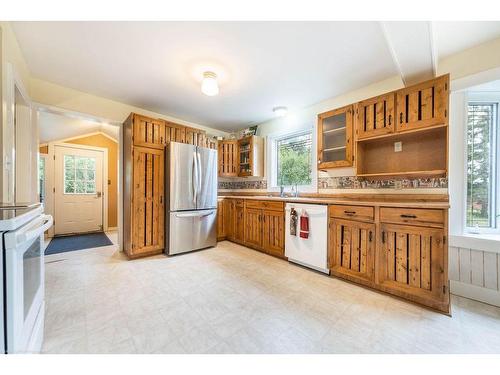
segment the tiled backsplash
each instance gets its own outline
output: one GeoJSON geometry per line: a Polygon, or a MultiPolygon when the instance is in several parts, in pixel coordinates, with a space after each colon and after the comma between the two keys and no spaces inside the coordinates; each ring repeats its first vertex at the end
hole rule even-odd
{"type": "MultiPolygon", "coordinates": [[[[377,180],[371,180],[366,178],[353,176],[344,176],[340,177],[318,177],[318,189],[395,189],[413,189],[420,188],[424,189],[435,188],[448,188],[448,179],[444,177],[432,178],[418,178],[414,179],[402,178],[392,178],[377,180]]],[[[267,180],[259,180],[257,181],[219,181],[217,188],[227,190],[250,189],[267,189],[267,180]]]]}
{"type": "Polygon", "coordinates": [[[352,176],[344,176],[340,177],[318,177],[318,189],[383,189],[396,189],[435,188],[448,188],[448,179],[444,177],[432,178],[417,178],[413,179],[403,178],[391,178],[376,180],[371,180],[367,178],[352,176]]]}
{"type": "Polygon", "coordinates": [[[244,180],[246,181],[219,181],[218,184],[218,189],[230,190],[243,189],[267,189],[267,180],[259,180],[255,181],[247,180],[249,181],[244,180]]]}

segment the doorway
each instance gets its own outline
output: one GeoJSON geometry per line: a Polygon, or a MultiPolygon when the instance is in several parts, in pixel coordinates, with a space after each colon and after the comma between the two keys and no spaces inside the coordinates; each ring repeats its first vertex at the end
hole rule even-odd
{"type": "Polygon", "coordinates": [[[55,187],[54,194],[55,199],[54,214],[55,221],[54,228],[54,235],[60,235],[77,234],[93,232],[100,232],[104,230],[105,213],[107,205],[104,198],[108,195],[104,193],[105,188],[103,181],[107,180],[107,149],[101,149],[95,147],[65,144],[55,144],[54,149],[54,166],[55,178],[54,183],[55,187]]]}

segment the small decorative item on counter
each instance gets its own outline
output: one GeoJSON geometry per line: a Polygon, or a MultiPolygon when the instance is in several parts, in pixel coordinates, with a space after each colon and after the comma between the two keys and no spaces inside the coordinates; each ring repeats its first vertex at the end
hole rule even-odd
{"type": "Polygon", "coordinates": [[[302,210],[300,218],[300,237],[306,239],[309,237],[309,218],[307,212],[304,210],[302,210]]]}
{"type": "Polygon", "coordinates": [[[293,208],[291,208],[290,215],[290,235],[296,236],[297,234],[297,227],[298,215],[295,209],[293,208]]]}

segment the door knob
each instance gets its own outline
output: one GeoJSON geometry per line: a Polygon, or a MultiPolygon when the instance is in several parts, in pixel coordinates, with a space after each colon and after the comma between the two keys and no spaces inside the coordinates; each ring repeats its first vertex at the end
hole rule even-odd
{"type": "Polygon", "coordinates": [[[98,197],[99,199],[102,195],[102,193],[100,192],[96,192],[97,199],[98,197]]]}

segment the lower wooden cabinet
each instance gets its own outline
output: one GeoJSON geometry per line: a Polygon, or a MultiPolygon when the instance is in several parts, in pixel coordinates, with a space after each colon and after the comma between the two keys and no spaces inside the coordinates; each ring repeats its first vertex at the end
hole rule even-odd
{"type": "Polygon", "coordinates": [[[330,219],[330,224],[329,233],[330,239],[329,264],[332,274],[344,276],[355,281],[365,281],[374,282],[374,277],[375,232],[375,224],[338,219],[330,219]]]}
{"type": "Polygon", "coordinates": [[[217,241],[220,241],[225,239],[227,235],[227,227],[228,221],[226,217],[227,213],[225,209],[224,209],[227,204],[227,202],[223,200],[218,200],[217,205],[217,241]]]}
{"type": "Polygon", "coordinates": [[[262,228],[263,228],[261,220],[262,220],[262,209],[246,208],[245,211],[245,236],[244,241],[247,245],[258,248],[262,248],[262,228]]]}
{"type": "Polygon", "coordinates": [[[243,200],[236,200],[234,203],[234,214],[233,216],[234,220],[233,231],[234,231],[233,235],[233,239],[236,243],[244,244],[245,240],[245,218],[244,205],[243,200]]]}
{"type": "Polygon", "coordinates": [[[262,213],[262,247],[269,254],[281,257],[284,257],[284,247],[285,231],[284,233],[285,218],[284,211],[279,211],[263,210],[262,213]]]}
{"type": "Polygon", "coordinates": [[[380,245],[377,262],[378,279],[377,283],[385,290],[422,304],[427,305],[440,310],[447,311],[449,307],[449,297],[447,269],[447,261],[444,230],[439,228],[421,227],[406,225],[386,224],[381,224],[380,245]]]}

